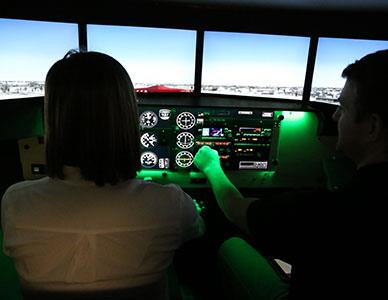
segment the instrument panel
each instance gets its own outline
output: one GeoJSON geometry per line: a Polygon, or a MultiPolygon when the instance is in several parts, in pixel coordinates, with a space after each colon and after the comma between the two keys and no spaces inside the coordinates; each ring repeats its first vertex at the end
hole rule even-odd
{"type": "MultiPolygon", "coordinates": [[[[159,104],[141,104],[139,110],[141,157],[142,169],[137,173],[137,178],[157,182],[161,184],[178,183],[182,188],[195,189],[209,187],[205,175],[194,166],[193,160],[198,149],[203,145],[208,145],[219,152],[222,166],[228,177],[236,187],[254,189],[260,188],[311,187],[320,187],[326,184],[322,162],[322,158],[331,155],[317,136],[319,118],[314,112],[265,109],[260,108],[254,109],[238,107],[227,108],[217,107],[165,105],[159,104]]],[[[24,179],[33,180],[46,175],[45,169],[44,138],[35,136],[17,140],[24,179]]]]}
{"type": "Polygon", "coordinates": [[[224,170],[272,170],[276,164],[276,155],[279,125],[281,118],[272,110],[243,109],[235,108],[196,107],[140,106],[139,112],[141,155],[140,160],[143,169],[156,169],[180,171],[189,171],[195,169],[193,162],[195,154],[201,146],[207,145],[218,151],[224,170]]]}

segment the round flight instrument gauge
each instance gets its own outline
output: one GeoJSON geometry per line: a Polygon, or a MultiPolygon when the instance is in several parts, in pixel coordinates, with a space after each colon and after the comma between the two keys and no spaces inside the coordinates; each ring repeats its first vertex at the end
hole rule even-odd
{"type": "Polygon", "coordinates": [[[158,160],[158,158],[156,154],[152,152],[143,152],[141,155],[141,159],[140,157],[142,167],[148,168],[152,168],[153,167],[157,164],[158,160]]]}
{"type": "Polygon", "coordinates": [[[158,120],[157,114],[151,111],[144,111],[140,116],[140,126],[143,128],[151,128],[153,127],[157,124],[158,120]]]}
{"type": "Polygon", "coordinates": [[[156,146],[156,145],[158,141],[156,135],[152,133],[148,133],[148,132],[142,135],[140,139],[142,145],[146,148],[150,148],[156,146]]]}
{"type": "Polygon", "coordinates": [[[176,122],[179,127],[180,128],[186,130],[193,128],[195,124],[196,120],[195,116],[192,113],[188,112],[183,112],[179,114],[176,119],[176,122]]]}
{"type": "Polygon", "coordinates": [[[182,149],[186,149],[191,148],[194,144],[194,135],[188,132],[182,132],[178,134],[177,138],[177,142],[176,142],[179,148],[180,147],[182,149]]]}
{"type": "Polygon", "coordinates": [[[175,158],[176,163],[179,167],[186,168],[192,165],[193,161],[193,154],[187,151],[182,151],[178,153],[175,158]]]}

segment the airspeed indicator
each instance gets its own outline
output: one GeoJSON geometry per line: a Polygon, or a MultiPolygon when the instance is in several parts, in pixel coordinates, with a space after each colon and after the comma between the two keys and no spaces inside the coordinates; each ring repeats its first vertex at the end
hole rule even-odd
{"type": "Polygon", "coordinates": [[[155,126],[158,122],[158,118],[156,114],[152,111],[144,111],[140,116],[140,126],[143,128],[151,128],[155,126]]]}

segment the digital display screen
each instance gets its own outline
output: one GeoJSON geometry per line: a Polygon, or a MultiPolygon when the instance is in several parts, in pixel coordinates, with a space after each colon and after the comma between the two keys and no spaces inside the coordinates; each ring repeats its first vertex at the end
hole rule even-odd
{"type": "Polygon", "coordinates": [[[95,25],[89,24],[87,27],[87,35],[88,49],[94,51],[102,52],[112,56],[120,62],[126,69],[134,85],[135,89],[138,93],[179,93],[192,92],[194,87],[196,40],[196,31],[192,30],[153,28],[125,26],[95,25]]]}
{"type": "Polygon", "coordinates": [[[307,37],[242,33],[204,31],[204,48],[201,92],[228,95],[237,95],[272,98],[302,100],[310,39],[307,37]]]}
{"type": "Polygon", "coordinates": [[[224,128],[202,128],[202,136],[207,137],[222,137],[224,136],[223,129],[224,128]]]}
{"type": "Polygon", "coordinates": [[[367,54],[375,52],[379,50],[388,49],[388,41],[378,40],[349,39],[335,38],[319,38],[316,58],[314,70],[310,100],[332,104],[339,104],[338,100],[346,79],[342,78],[342,71],[350,64],[361,58],[367,54]]]}
{"type": "Polygon", "coordinates": [[[78,24],[10,19],[0,18],[0,38],[1,42],[0,51],[0,99],[8,99],[34,97],[44,95],[44,83],[46,75],[51,66],[58,60],[63,58],[68,51],[72,49],[78,49],[78,24]]]}

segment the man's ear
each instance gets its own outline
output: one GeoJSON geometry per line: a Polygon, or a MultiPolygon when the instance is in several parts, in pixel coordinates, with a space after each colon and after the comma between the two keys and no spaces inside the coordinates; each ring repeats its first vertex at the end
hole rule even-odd
{"type": "Polygon", "coordinates": [[[369,116],[369,129],[368,134],[370,142],[371,141],[376,141],[384,138],[385,130],[384,126],[383,121],[380,115],[375,113],[371,113],[369,116]]]}

